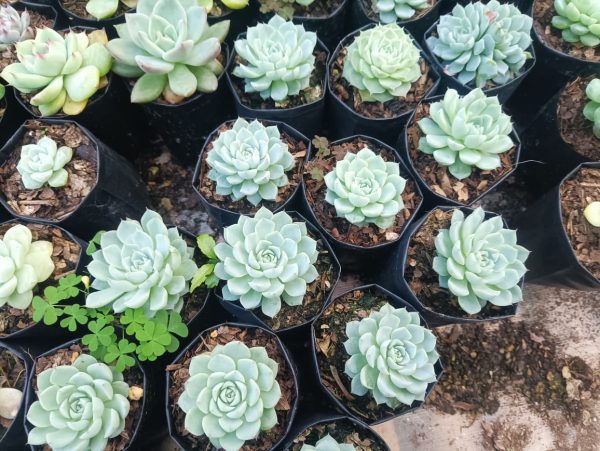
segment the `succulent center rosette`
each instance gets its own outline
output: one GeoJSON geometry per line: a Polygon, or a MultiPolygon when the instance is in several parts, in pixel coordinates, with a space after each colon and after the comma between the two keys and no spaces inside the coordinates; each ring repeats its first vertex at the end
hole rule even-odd
{"type": "Polygon", "coordinates": [[[52,187],[62,187],[66,185],[68,180],[68,173],[64,167],[71,161],[73,154],[73,150],[67,146],[58,147],[56,142],[52,138],[44,136],[35,144],[30,144],[22,146],[20,159],[17,165],[17,169],[20,175],[25,188],[31,190],[42,188],[46,183],[52,187]]]}
{"type": "Polygon", "coordinates": [[[109,18],[113,17],[116,13],[119,6],[119,2],[123,3],[126,7],[131,8],[135,8],[137,4],[137,0],[88,0],[85,7],[87,12],[95,18],[100,20],[109,18]]]}
{"type": "Polygon", "coordinates": [[[600,139],[600,79],[596,78],[591,81],[586,88],[586,94],[588,101],[585,106],[583,113],[586,119],[593,123],[593,132],[596,137],[600,139]]]}
{"type": "Polygon", "coordinates": [[[557,15],[552,18],[552,25],[556,28],[562,31],[562,37],[566,42],[575,43],[580,43],[588,47],[597,47],[600,43],[600,4],[595,0],[554,0],[554,9],[557,15]]]}
{"type": "Polygon", "coordinates": [[[386,24],[409,19],[416,15],[418,10],[423,10],[430,7],[428,0],[373,0],[373,10],[378,13],[380,22],[386,24]]]}
{"type": "Polygon", "coordinates": [[[327,434],[326,436],[320,439],[314,445],[305,444],[301,447],[300,451],[355,451],[357,448],[350,444],[338,443],[331,435],[327,434]]]}
{"type": "Polygon", "coordinates": [[[30,16],[28,11],[19,12],[9,5],[0,6],[0,49],[1,51],[5,50],[13,44],[33,37],[33,30],[30,26],[30,16]]]}

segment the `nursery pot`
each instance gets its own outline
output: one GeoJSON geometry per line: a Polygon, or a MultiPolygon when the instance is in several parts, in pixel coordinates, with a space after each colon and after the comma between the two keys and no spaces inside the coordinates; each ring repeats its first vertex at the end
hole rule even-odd
{"type": "Polygon", "coordinates": [[[15,96],[17,95],[12,87],[6,87],[5,96],[4,98],[0,100],[0,109],[4,108],[4,112],[0,120],[0,143],[6,143],[14,134],[22,123],[29,117],[25,111],[19,106],[15,96]]]}
{"type": "MultiPolygon", "coordinates": [[[[293,395],[294,399],[291,404],[287,422],[280,437],[269,450],[276,450],[290,430],[296,415],[299,392],[297,376],[298,370],[287,349],[277,335],[259,326],[236,323],[223,323],[208,328],[201,333],[184,349],[178,355],[167,368],[166,377],[165,408],[169,433],[172,438],[182,450],[199,449],[186,438],[192,434],[181,435],[177,428],[177,422],[174,416],[176,412],[181,410],[177,405],[177,400],[171,397],[170,389],[175,381],[172,373],[178,371],[178,367],[182,367],[184,361],[188,358],[186,354],[193,355],[198,344],[205,341],[205,337],[212,333],[218,335],[223,328],[232,328],[245,330],[251,334],[259,334],[269,340],[273,340],[279,352],[279,358],[285,363],[285,367],[279,366],[279,372],[286,371],[285,376],[294,381],[293,395]]],[[[204,449],[216,451],[213,446],[209,445],[204,449]]],[[[225,344],[225,340],[221,340],[218,344],[225,344]]],[[[255,449],[268,450],[257,446],[255,449]]],[[[273,359],[273,354],[268,356],[273,359]]]]}
{"type": "MultiPolygon", "coordinates": [[[[240,213],[231,209],[221,207],[206,197],[199,188],[198,184],[201,179],[205,156],[210,151],[209,146],[219,135],[223,127],[232,126],[236,120],[230,120],[219,126],[208,136],[198,158],[195,169],[192,182],[192,186],[205,210],[222,228],[233,224],[237,222],[241,214],[252,217],[254,213],[240,213]]],[[[298,161],[298,163],[302,162],[300,167],[292,169],[299,172],[301,176],[305,162],[310,154],[311,146],[311,141],[303,135],[287,124],[278,121],[262,120],[264,126],[277,126],[280,131],[285,133],[295,140],[303,142],[306,147],[306,156],[298,161]]],[[[268,207],[273,213],[294,208],[302,195],[301,184],[301,179],[285,201],[275,208],[268,207]]],[[[208,177],[206,173],[202,177],[204,178],[208,177]]],[[[205,165],[205,169],[208,170],[208,165],[205,165]]]]}
{"type": "MultiPolygon", "coordinates": [[[[477,317],[468,317],[465,311],[461,316],[448,313],[441,313],[424,304],[416,295],[405,278],[409,248],[413,237],[430,216],[439,210],[446,212],[459,208],[466,216],[473,212],[473,208],[461,207],[439,206],[412,224],[405,233],[397,250],[383,266],[383,270],[380,277],[380,283],[389,290],[406,300],[417,309],[431,327],[435,327],[452,324],[469,324],[508,318],[516,314],[518,304],[514,304],[500,308],[492,315],[482,314],[477,317]]],[[[498,215],[486,211],[485,220],[498,215]]],[[[518,284],[522,289],[524,282],[523,277],[518,284]]],[[[505,228],[507,223],[503,220],[505,228]]],[[[432,261],[433,255],[430,255],[432,261]]]]}
{"type": "Polygon", "coordinates": [[[39,1],[17,1],[10,4],[13,8],[20,12],[25,10],[32,11],[36,12],[45,17],[54,21],[54,29],[58,23],[60,18],[54,5],[53,0],[49,0],[46,2],[37,0],[39,1]]]}
{"type": "MultiPolygon", "coordinates": [[[[402,113],[390,118],[373,118],[365,116],[357,112],[338,97],[334,91],[335,87],[332,84],[332,67],[337,56],[343,48],[349,46],[357,35],[368,29],[373,28],[376,24],[370,24],[347,35],[338,45],[328,61],[327,68],[327,87],[328,115],[331,119],[330,133],[334,138],[338,139],[354,135],[374,136],[390,146],[395,147],[405,124],[414,108],[410,108],[402,113]]],[[[440,79],[434,67],[428,57],[413,37],[413,43],[420,51],[421,57],[429,67],[429,78],[433,81],[433,85],[425,95],[425,99],[437,91],[440,79]]]]}
{"type": "MultiPolygon", "coordinates": [[[[419,408],[425,401],[415,400],[410,406],[406,405],[395,409],[393,413],[383,411],[379,409],[371,409],[367,404],[370,399],[356,399],[356,404],[362,407],[372,415],[367,417],[359,412],[335,395],[322,380],[323,375],[320,368],[319,361],[317,337],[318,332],[322,325],[326,325],[324,319],[325,309],[314,321],[311,328],[311,349],[314,368],[320,383],[327,396],[339,412],[343,414],[372,426],[391,420],[419,408]]],[[[412,305],[378,285],[373,284],[353,288],[336,296],[325,308],[330,308],[337,302],[344,303],[343,297],[354,292],[368,292],[377,294],[395,308],[405,308],[410,312],[417,311],[412,305]]],[[[428,384],[425,396],[427,398],[442,375],[443,368],[439,359],[434,366],[436,377],[436,381],[428,384]]],[[[346,390],[350,393],[350,380],[343,374],[343,369],[337,368],[339,377],[335,381],[347,379],[346,390]]],[[[428,324],[424,317],[420,315],[422,327],[429,328],[428,324]]],[[[334,366],[333,362],[328,359],[328,365],[334,366]]],[[[335,351],[345,353],[343,345],[341,350],[335,351]]],[[[340,341],[345,337],[337,337],[340,341]]],[[[363,319],[357,316],[355,320],[363,319]]],[[[333,316],[339,313],[332,313],[333,316]]],[[[374,305],[373,309],[378,308],[374,305]]]]}
{"type": "MultiPolygon", "coordinates": [[[[101,28],[105,28],[110,39],[118,37],[114,26],[125,22],[125,14],[135,12],[135,7],[121,12],[117,12],[113,17],[102,19],[98,19],[90,15],[87,17],[81,16],[72,11],[64,6],[64,0],[54,0],[57,8],[65,19],[65,27],[80,27],[101,28]]],[[[122,6],[121,2],[119,0],[119,8],[122,6]]]]}
{"type": "MultiPolygon", "coordinates": [[[[91,145],[85,150],[90,160],[96,162],[96,182],[92,189],[77,207],[65,217],[58,220],[39,217],[34,218],[37,222],[61,226],[86,240],[90,240],[98,230],[110,230],[115,228],[124,217],[136,218],[141,216],[150,203],[145,187],[136,170],[121,156],[105,145],[85,128],[70,120],[52,119],[43,119],[40,123],[52,125],[71,124],[76,125],[90,141],[91,145]]],[[[18,146],[27,129],[26,124],[21,126],[18,130],[0,151],[0,165],[4,163],[18,146]]],[[[0,192],[0,203],[14,216],[23,220],[31,220],[32,218],[16,212],[8,203],[5,195],[0,192]]]]}

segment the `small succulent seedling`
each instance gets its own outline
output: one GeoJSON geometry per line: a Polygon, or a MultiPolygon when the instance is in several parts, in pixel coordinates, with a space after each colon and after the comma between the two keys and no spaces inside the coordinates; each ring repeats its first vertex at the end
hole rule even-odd
{"type": "Polygon", "coordinates": [[[596,0],[554,0],[554,9],[557,15],[552,18],[552,25],[556,28],[562,31],[562,37],[566,42],[575,43],[580,43],[588,47],[597,47],[600,43],[600,3],[596,0]]]}
{"type": "Polygon", "coordinates": [[[588,85],[586,89],[586,94],[588,101],[585,106],[583,113],[586,119],[593,122],[593,132],[596,137],[600,139],[600,79],[594,78],[588,85]]]}
{"type": "Polygon", "coordinates": [[[4,51],[12,45],[18,42],[29,39],[33,37],[33,30],[30,26],[30,16],[28,11],[26,10],[20,13],[11,6],[9,5],[0,6],[0,51],[4,51]]]}
{"type": "Polygon", "coordinates": [[[584,210],[584,216],[589,224],[595,227],[600,227],[600,201],[595,201],[588,204],[584,210]]]}
{"type": "Polygon", "coordinates": [[[353,445],[349,444],[338,443],[331,435],[327,434],[327,435],[319,440],[314,445],[305,444],[301,447],[300,451],[355,451],[356,448],[353,445]]]}
{"type": "Polygon", "coordinates": [[[117,11],[119,6],[119,2],[123,3],[126,7],[131,8],[135,8],[137,4],[137,0],[88,0],[86,4],[86,11],[95,18],[100,20],[109,18],[114,16],[117,11]]]}
{"type": "Polygon", "coordinates": [[[190,293],[192,293],[201,286],[204,285],[208,288],[213,288],[217,286],[219,280],[214,273],[214,268],[219,261],[214,249],[216,245],[216,243],[213,237],[207,234],[201,234],[196,239],[198,248],[203,255],[207,258],[207,262],[202,265],[196,272],[191,280],[190,289],[190,293]]]}
{"type": "Polygon", "coordinates": [[[428,0],[373,0],[373,11],[378,12],[380,22],[386,24],[411,19],[417,12],[417,11],[426,9],[430,7],[428,0]]]}
{"type": "Polygon", "coordinates": [[[58,147],[57,143],[50,137],[44,136],[37,143],[24,145],[21,149],[21,153],[17,168],[26,189],[33,190],[43,188],[46,184],[52,187],[57,188],[65,186],[68,181],[68,172],[64,168],[71,160],[73,156],[73,150],[67,146],[58,147]]]}

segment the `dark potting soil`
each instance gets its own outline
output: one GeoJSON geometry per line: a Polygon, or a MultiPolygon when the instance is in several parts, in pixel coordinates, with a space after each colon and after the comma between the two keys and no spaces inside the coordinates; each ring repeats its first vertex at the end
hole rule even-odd
{"type": "Polygon", "coordinates": [[[348,83],[343,76],[344,61],[347,54],[347,48],[343,47],[331,63],[330,72],[330,84],[332,92],[342,101],[357,113],[362,116],[374,119],[387,119],[397,117],[415,108],[420,101],[424,98],[433,85],[433,81],[429,76],[429,66],[425,60],[421,58],[421,76],[417,81],[413,83],[411,88],[405,97],[397,97],[386,102],[361,102],[359,91],[348,83]]]}
{"type": "Polygon", "coordinates": [[[236,327],[224,325],[210,331],[202,336],[199,342],[193,349],[189,349],[181,359],[176,363],[167,366],[166,370],[171,373],[171,384],[169,388],[169,403],[176,433],[186,442],[188,449],[214,450],[206,436],[196,436],[189,433],[184,426],[185,414],[177,404],[179,397],[184,390],[184,385],[189,377],[189,366],[193,357],[205,353],[210,352],[218,345],[223,345],[236,340],[244,343],[249,347],[261,346],[265,348],[269,357],[278,363],[278,373],[276,379],[280,386],[282,395],[275,408],[277,413],[278,424],[268,431],[261,431],[257,438],[246,442],[240,451],[251,451],[272,449],[274,444],[280,440],[285,432],[296,396],[295,381],[292,371],[288,364],[276,338],[261,329],[243,329],[236,327]]]}
{"type": "MultiPolygon", "coordinates": [[[[327,54],[328,53],[316,50],[314,54],[315,56],[315,68],[312,73],[308,88],[301,91],[298,95],[290,96],[283,102],[276,102],[271,99],[262,99],[259,93],[246,93],[244,80],[232,74],[231,78],[235,90],[242,104],[249,108],[261,110],[262,109],[289,109],[316,102],[324,96],[324,83],[327,54]]],[[[239,55],[235,55],[235,66],[246,63],[239,55]]]]}
{"type": "MultiPolygon", "coordinates": [[[[37,375],[47,369],[56,367],[62,365],[70,365],[83,353],[88,353],[88,348],[79,344],[74,344],[67,348],[60,349],[53,354],[37,358],[35,364],[35,375],[32,381],[34,391],[37,390],[37,375]]],[[[135,400],[129,395],[130,409],[125,421],[125,427],[122,433],[118,436],[109,440],[103,451],[120,451],[127,448],[135,430],[137,424],[142,413],[142,399],[135,400]]],[[[130,394],[132,388],[143,390],[143,374],[137,366],[128,369],[123,372],[124,380],[130,387],[130,394]]],[[[42,447],[42,451],[51,451],[52,449],[47,444],[42,447]]]]}
{"type": "MultiPolygon", "coordinates": [[[[60,0],[61,5],[62,3],[63,8],[76,16],[84,19],[96,21],[98,19],[87,12],[86,7],[88,0],[60,0]]],[[[133,12],[133,10],[123,3],[124,2],[119,1],[116,13],[112,17],[118,17],[122,15],[127,12],[133,12]]]]}
{"type": "Polygon", "coordinates": [[[280,10],[284,10],[284,16],[290,16],[289,12],[293,11],[293,16],[301,18],[318,18],[328,16],[337,11],[344,0],[314,0],[309,6],[303,6],[293,2],[290,5],[290,2],[285,0],[259,0],[261,5],[260,8],[260,12],[263,13],[276,12],[280,10]]]}
{"type": "Polygon", "coordinates": [[[95,146],[76,124],[44,124],[33,119],[25,124],[27,131],[4,163],[0,167],[0,189],[4,194],[9,205],[17,214],[37,218],[42,218],[53,221],[60,221],[64,219],[77,209],[97,183],[97,150],[95,146]],[[39,189],[33,190],[28,190],[23,186],[21,178],[17,168],[21,153],[21,146],[34,143],[45,136],[52,138],[59,147],[65,145],[73,149],[73,158],[65,167],[69,175],[67,184],[63,187],[53,188],[47,185],[39,189]]]}
{"type": "MultiPolygon", "coordinates": [[[[26,370],[23,361],[8,349],[0,347],[0,388],[13,388],[23,392],[26,382],[26,370]]],[[[0,440],[1,440],[14,421],[0,417],[0,440]]]]}
{"type": "Polygon", "coordinates": [[[542,41],[550,47],[562,53],[577,58],[592,62],[600,62],[600,47],[589,47],[585,46],[580,43],[570,43],[562,39],[562,32],[551,24],[552,18],[557,14],[554,7],[554,0],[535,0],[533,6],[533,19],[535,31],[542,41]]]}
{"type": "Polygon", "coordinates": [[[593,134],[593,122],[585,118],[583,111],[588,100],[586,93],[586,89],[589,82],[595,78],[594,74],[583,78],[579,77],[574,81],[567,85],[560,95],[557,115],[560,125],[560,132],[562,139],[572,147],[576,152],[593,161],[600,160],[600,140],[593,134]]]}
{"type": "Polygon", "coordinates": [[[436,194],[461,203],[468,204],[499,183],[504,176],[513,169],[516,150],[516,146],[500,155],[501,167],[491,171],[485,171],[474,167],[471,175],[467,178],[460,180],[451,175],[448,168],[437,163],[433,156],[420,151],[418,147],[418,143],[423,134],[417,124],[419,120],[429,115],[430,104],[423,103],[416,107],[414,118],[407,128],[408,138],[409,155],[414,167],[422,179],[436,194]]]}
{"type": "Polygon", "coordinates": [[[425,307],[434,312],[460,318],[477,319],[482,319],[506,315],[512,310],[512,306],[500,307],[487,303],[479,313],[470,315],[460,308],[457,297],[448,290],[439,286],[439,277],[432,267],[433,258],[437,254],[434,241],[440,230],[449,228],[453,210],[445,211],[435,208],[412,237],[409,244],[404,277],[414,294],[425,307]]]}
{"type": "MultiPolygon", "coordinates": [[[[379,22],[379,13],[376,9],[374,4],[376,0],[359,0],[363,6],[363,10],[365,11],[368,18],[373,21],[379,22]]],[[[440,0],[427,0],[428,7],[420,10],[416,10],[414,15],[410,18],[404,20],[412,21],[416,20],[422,17],[428,13],[440,0]]]]}
{"type": "Polygon", "coordinates": [[[583,217],[583,211],[590,202],[600,200],[600,168],[581,168],[572,178],[563,182],[560,188],[560,194],[563,223],[578,261],[600,281],[600,227],[594,227],[583,217]]]}
{"type": "Polygon", "coordinates": [[[421,197],[417,192],[415,182],[409,179],[410,174],[400,174],[408,180],[402,196],[405,207],[397,215],[394,224],[386,229],[381,229],[373,224],[362,227],[352,224],[345,219],[337,217],[336,211],[334,206],[325,201],[327,188],[323,179],[324,175],[332,171],[338,161],[342,160],[348,152],[356,153],[367,146],[381,156],[384,160],[393,162],[398,161],[393,153],[370,140],[359,138],[332,146],[323,138],[317,137],[313,141],[317,153],[306,165],[304,176],[307,199],[320,224],[335,238],[343,242],[363,247],[369,247],[395,241],[399,239],[406,223],[415,212],[421,201],[421,197]]]}
{"type": "MultiPolygon", "coordinates": [[[[30,224],[25,224],[31,230],[33,241],[43,240],[50,241],[53,245],[53,249],[52,260],[55,266],[55,270],[49,279],[37,285],[33,291],[34,295],[41,295],[46,287],[51,286],[56,286],[59,279],[74,272],[76,270],[81,250],[81,246],[72,240],[60,229],[49,225],[28,223],[30,224]]],[[[33,310],[31,306],[25,310],[13,308],[6,304],[0,308],[0,336],[5,336],[30,326],[35,323],[33,320],[33,310]]],[[[0,239],[13,226],[20,223],[17,221],[6,223],[0,225],[0,239]]]]}
{"type": "Polygon", "coordinates": [[[293,444],[284,451],[301,451],[304,444],[313,446],[321,439],[329,435],[339,443],[349,444],[353,446],[355,451],[383,451],[387,449],[381,442],[381,440],[365,428],[357,428],[353,423],[346,419],[342,419],[314,425],[308,428],[296,437],[293,444]]]}
{"type": "MultiPolygon", "coordinates": [[[[216,182],[210,179],[207,174],[210,169],[207,163],[207,158],[214,145],[214,141],[219,137],[217,135],[207,146],[203,156],[199,179],[196,181],[198,189],[207,200],[211,204],[227,210],[246,215],[255,213],[263,206],[272,211],[278,208],[290,198],[300,183],[302,173],[307,152],[307,147],[304,141],[298,140],[280,130],[281,134],[281,139],[287,146],[289,151],[295,159],[295,167],[286,172],[289,183],[279,188],[275,201],[262,201],[256,206],[251,203],[245,198],[234,202],[229,196],[223,196],[216,194],[216,182]]],[[[233,125],[232,123],[222,125],[219,129],[219,135],[224,132],[231,129],[233,125]]]]}

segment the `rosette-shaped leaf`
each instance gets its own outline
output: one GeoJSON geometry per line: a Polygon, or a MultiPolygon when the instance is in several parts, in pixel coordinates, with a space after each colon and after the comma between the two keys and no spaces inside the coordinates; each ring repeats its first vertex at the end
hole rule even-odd
{"type": "Polygon", "coordinates": [[[379,13],[379,18],[380,22],[386,24],[409,19],[413,17],[417,12],[417,10],[422,10],[428,8],[429,6],[428,0],[373,0],[373,9],[379,13]]]}
{"type": "Polygon", "coordinates": [[[82,354],[70,365],[63,365],[45,370],[37,376],[37,400],[31,405],[27,413],[27,420],[35,426],[28,434],[28,444],[33,445],[48,445],[54,451],[86,450],[95,451],[104,451],[109,439],[119,436],[124,429],[126,418],[131,407],[127,398],[129,388],[121,373],[88,355],[82,354]]]}
{"type": "Polygon", "coordinates": [[[4,50],[13,44],[33,37],[33,31],[30,25],[30,15],[26,10],[20,13],[8,4],[4,6],[0,6],[0,50],[4,50]]]}
{"type": "Polygon", "coordinates": [[[594,123],[593,130],[595,136],[600,139],[600,79],[593,79],[588,85],[586,89],[586,94],[589,101],[586,105],[583,112],[585,118],[594,123]]]}
{"type": "Polygon", "coordinates": [[[286,173],[295,166],[295,161],[286,144],[282,140],[277,126],[265,126],[256,120],[250,123],[240,117],[234,124],[232,128],[220,134],[218,138],[213,142],[213,147],[207,155],[207,164],[211,168],[207,176],[216,182],[216,193],[225,196],[229,196],[235,201],[245,198],[254,205],[258,205],[262,200],[275,201],[279,187],[286,186],[289,182],[286,173]]]}
{"type": "Polygon", "coordinates": [[[474,167],[484,170],[492,170],[502,166],[499,155],[511,149],[514,145],[510,135],[512,128],[511,118],[503,112],[497,97],[487,97],[482,90],[478,88],[461,97],[452,89],[447,90],[442,100],[430,105],[429,117],[421,119],[418,124],[424,135],[419,142],[419,150],[428,154],[432,154],[437,163],[443,166],[448,166],[451,174],[458,179],[469,177],[474,167]]]}
{"type": "Polygon", "coordinates": [[[119,75],[130,78],[138,78],[132,90],[131,101],[135,103],[145,103],[154,101],[162,95],[171,103],[176,103],[199,92],[208,93],[216,91],[218,84],[218,76],[223,72],[223,66],[217,59],[221,52],[221,43],[225,38],[229,30],[229,21],[221,21],[209,27],[207,20],[207,10],[199,5],[197,0],[139,0],[135,14],[126,14],[126,24],[115,25],[119,38],[111,40],[108,44],[108,49],[116,60],[113,71],[119,75]]]}
{"type": "Polygon", "coordinates": [[[64,166],[71,161],[73,154],[72,148],[65,146],[58,147],[56,142],[51,137],[43,137],[35,144],[22,145],[20,159],[17,165],[17,169],[22,179],[23,185],[28,189],[32,190],[42,188],[46,183],[52,187],[61,187],[66,185],[68,180],[68,174],[64,166]]]}
{"type": "Polygon", "coordinates": [[[526,271],[524,263],[530,252],[517,244],[516,231],[505,229],[500,215],[485,221],[485,213],[480,207],[466,217],[458,208],[454,211],[449,229],[440,230],[435,240],[436,254],[433,260],[433,268],[439,276],[439,287],[447,288],[453,295],[457,296],[460,307],[469,314],[479,313],[487,302],[497,306],[507,306],[522,301],[522,293],[519,283],[526,271]]]}
{"type": "Polygon", "coordinates": [[[380,310],[371,312],[368,317],[358,321],[349,322],[346,326],[346,334],[349,339],[343,343],[350,358],[346,361],[345,372],[351,379],[351,392],[362,397],[369,392],[377,404],[385,404],[393,409],[402,404],[410,405],[416,400],[423,401],[425,396],[428,384],[437,380],[434,365],[440,359],[435,349],[436,340],[434,335],[421,325],[418,313],[408,311],[404,308],[395,308],[386,303],[380,310]]]}
{"type": "MultiPolygon", "coordinates": [[[[86,7],[86,11],[91,15],[96,18],[100,20],[109,18],[114,16],[118,9],[119,5],[119,0],[88,0],[86,7]]],[[[123,4],[129,8],[135,8],[137,4],[137,0],[120,0],[123,4]]]]}
{"type": "Polygon", "coordinates": [[[315,60],[314,51],[317,41],[316,33],[306,31],[302,25],[296,25],[290,21],[286,21],[278,15],[274,15],[267,23],[260,23],[253,27],[248,28],[246,38],[237,40],[235,44],[235,50],[243,61],[233,69],[233,75],[245,80],[245,92],[250,93],[258,92],[263,99],[271,99],[277,102],[285,101],[288,96],[298,95],[301,91],[309,87],[310,78],[315,66],[315,60]]]}
{"type": "Polygon", "coordinates": [[[356,153],[348,152],[341,161],[337,162],[333,170],[324,176],[327,188],[325,200],[335,207],[337,216],[344,218],[354,225],[363,226],[372,223],[383,229],[390,227],[394,222],[397,214],[405,207],[401,196],[407,181],[400,176],[400,167],[398,163],[386,161],[367,147],[356,153]]]}
{"type": "Polygon", "coordinates": [[[329,434],[317,441],[314,446],[312,445],[304,444],[300,450],[301,451],[353,451],[357,448],[350,444],[339,443],[329,434]]]}
{"type": "Polygon", "coordinates": [[[105,46],[107,40],[106,33],[102,30],[97,30],[88,34],[69,31],[64,37],[52,29],[45,28],[37,31],[36,38],[16,43],[17,55],[19,62],[11,64],[2,71],[1,76],[19,91],[25,93],[38,92],[31,98],[30,103],[38,108],[43,116],[52,115],[62,110],[65,114],[72,115],[79,114],[85,107],[89,99],[101,88],[104,76],[110,71],[112,60],[105,46]]]}
{"type": "Polygon", "coordinates": [[[414,82],[418,80],[421,75],[419,50],[401,27],[393,23],[386,25],[379,25],[361,32],[347,48],[347,54],[344,61],[343,78],[354,87],[359,90],[360,97],[363,102],[385,102],[396,97],[402,97],[406,95],[414,82]]]}
{"type": "Polygon", "coordinates": [[[178,404],[185,413],[185,428],[191,433],[197,436],[206,435],[214,447],[228,451],[238,451],[246,441],[256,438],[262,430],[269,430],[277,424],[277,416],[275,408],[281,397],[280,386],[276,379],[279,365],[269,357],[264,347],[249,347],[241,341],[233,341],[223,346],[218,344],[210,353],[205,353],[192,358],[189,369],[189,378],[185,384],[185,389],[178,400],[178,404]]]}
{"type": "Polygon", "coordinates": [[[159,214],[148,209],[139,222],[127,219],[121,222],[116,231],[109,231],[102,234],[100,242],[101,248],[92,255],[92,262],[86,267],[94,279],[91,286],[94,290],[86,299],[86,306],[90,308],[98,308],[110,305],[114,313],[120,313],[129,308],[144,308],[147,317],[154,317],[157,312],[163,310],[174,310],[179,312],[183,305],[183,297],[189,290],[189,283],[198,268],[192,257],[193,251],[179,234],[176,228],[167,228],[159,214]]]}
{"type": "Polygon", "coordinates": [[[33,296],[33,290],[38,284],[47,280],[52,274],[55,268],[54,264],[51,258],[53,250],[52,242],[45,241],[32,241],[31,231],[25,226],[20,224],[11,227],[0,241],[0,307],[6,304],[16,309],[27,309],[31,303],[33,296]]]}
{"type": "Polygon", "coordinates": [[[595,0],[554,0],[554,8],[557,14],[552,20],[552,25],[556,28],[562,30],[562,37],[566,42],[575,43],[580,43],[589,47],[595,47],[600,44],[600,3],[595,0]]]}
{"type": "Polygon", "coordinates": [[[244,308],[253,309],[260,306],[263,313],[272,318],[281,310],[281,300],[291,306],[301,306],[308,284],[315,280],[318,274],[314,264],[318,257],[316,241],[309,236],[305,223],[296,222],[284,211],[274,214],[263,206],[253,218],[241,216],[237,224],[224,228],[224,242],[215,245],[215,252],[220,261],[215,267],[214,274],[220,279],[226,282],[222,290],[223,299],[227,301],[239,301],[244,308]]]}

